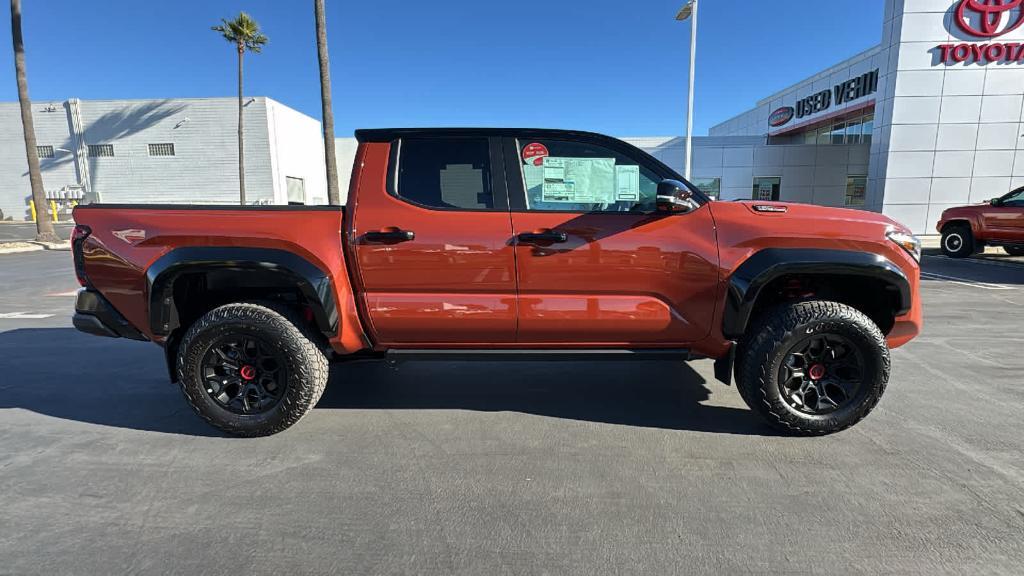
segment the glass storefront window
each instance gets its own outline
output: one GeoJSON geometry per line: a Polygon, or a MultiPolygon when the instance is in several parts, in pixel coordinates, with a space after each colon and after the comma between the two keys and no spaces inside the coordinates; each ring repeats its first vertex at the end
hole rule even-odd
{"type": "Polygon", "coordinates": [[[873,113],[844,121],[799,133],[793,136],[793,141],[785,141],[779,136],[769,142],[783,144],[788,143],[800,143],[808,145],[851,144],[871,143],[873,127],[873,113]]]}
{"type": "Polygon", "coordinates": [[[846,133],[846,144],[856,144],[861,142],[861,136],[862,124],[860,118],[847,124],[846,133]]]}
{"type": "Polygon", "coordinates": [[[843,144],[845,141],[845,137],[846,123],[838,123],[833,126],[831,133],[831,144],[843,144]]]}
{"type": "Polygon", "coordinates": [[[720,198],[721,178],[694,178],[691,183],[707,196],[717,201],[720,198]]]}
{"type": "Polygon", "coordinates": [[[778,201],[780,197],[781,182],[781,178],[777,177],[755,177],[753,183],[753,190],[752,199],[763,201],[778,201]]]}
{"type": "Polygon", "coordinates": [[[862,132],[861,143],[869,143],[872,141],[873,123],[873,114],[869,114],[871,115],[866,115],[863,119],[862,132]]]}
{"type": "Polygon", "coordinates": [[[861,206],[865,205],[867,180],[867,176],[854,176],[852,175],[847,177],[847,188],[845,198],[845,206],[861,206]]]}

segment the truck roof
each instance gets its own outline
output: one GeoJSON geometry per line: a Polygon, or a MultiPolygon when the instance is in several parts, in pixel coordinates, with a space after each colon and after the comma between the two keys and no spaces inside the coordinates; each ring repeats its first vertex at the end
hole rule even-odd
{"type": "Polygon", "coordinates": [[[551,138],[583,136],[593,139],[599,139],[620,142],[619,140],[603,134],[586,131],[537,128],[495,128],[473,127],[421,127],[417,128],[391,128],[359,129],[355,131],[355,137],[360,142],[388,142],[403,137],[439,137],[467,136],[490,137],[515,136],[528,135],[551,138]]]}

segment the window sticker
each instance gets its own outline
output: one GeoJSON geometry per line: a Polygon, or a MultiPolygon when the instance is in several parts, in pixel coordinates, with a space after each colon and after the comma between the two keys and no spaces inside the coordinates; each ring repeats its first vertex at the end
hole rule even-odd
{"type": "Polygon", "coordinates": [[[534,142],[527,145],[523,148],[522,155],[524,163],[528,165],[540,166],[543,162],[543,158],[549,156],[549,150],[544,144],[534,142]]]}
{"type": "Polygon", "coordinates": [[[615,200],[619,202],[640,202],[640,167],[637,165],[615,165],[616,194],[615,200]]]}
{"type": "MultiPolygon", "coordinates": [[[[541,200],[545,202],[562,203],[609,204],[616,202],[616,167],[614,158],[575,158],[546,156],[542,159],[543,179],[541,200]]],[[[637,181],[637,197],[639,187],[637,181]]]]}

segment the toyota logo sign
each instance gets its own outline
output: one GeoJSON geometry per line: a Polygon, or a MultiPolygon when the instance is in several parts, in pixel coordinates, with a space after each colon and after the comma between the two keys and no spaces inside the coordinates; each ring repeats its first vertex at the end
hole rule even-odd
{"type": "Polygon", "coordinates": [[[980,38],[992,38],[1004,35],[1020,27],[1024,22],[1024,10],[1022,6],[1024,0],[961,0],[955,12],[955,21],[961,30],[970,35],[980,38]]]}
{"type": "MultiPolygon", "coordinates": [[[[1001,37],[1020,28],[1024,23],[1024,0],[959,0],[953,5],[949,28],[951,33],[961,32],[966,35],[983,41],[1001,37]]],[[[997,41],[988,43],[966,42],[941,44],[937,46],[940,64],[967,64],[974,63],[982,65],[994,62],[1005,63],[1024,63],[1024,42],[997,41]]]]}

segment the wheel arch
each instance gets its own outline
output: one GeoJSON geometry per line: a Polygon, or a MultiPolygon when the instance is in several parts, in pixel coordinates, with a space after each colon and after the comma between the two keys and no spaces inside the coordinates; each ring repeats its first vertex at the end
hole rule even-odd
{"type": "Polygon", "coordinates": [[[339,316],[332,279],[324,270],[298,254],[281,249],[236,247],[182,247],[171,251],[161,257],[148,268],[146,275],[148,296],[150,329],[154,335],[168,337],[187,320],[182,308],[196,282],[202,282],[203,288],[212,288],[222,294],[233,294],[232,301],[240,301],[252,297],[253,291],[284,290],[294,293],[310,311],[312,325],[328,339],[338,333],[339,316]]]}
{"type": "Polygon", "coordinates": [[[912,304],[912,291],[909,279],[898,266],[886,258],[874,253],[847,250],[768,248],[755,253],[742,263],[729,278],[722,329],[727,338],[739,340],[745,333],[756,313],[773,303],[801,298],[800,290],[816,289],[815,298],[832,298],[859,308],[873,308],[869,304],[875,301],[880,308],[873,310],[864,310],[885,332],[892,328],[885,323],[911,310],[912,304]],[[786,298],[780,298],[775,288],[787,288],[786,283],[792,280],[801,282],[796,288],[797,292],[786,298]]]}
{"type": "Polygon", "coordinates": [[[940,230],[940,233],[944,233],[953,226],[967,226],[976,237],[979,229],[976,220],[977,219],[964,216],[960,216],[944,222],[940,230]]]}

